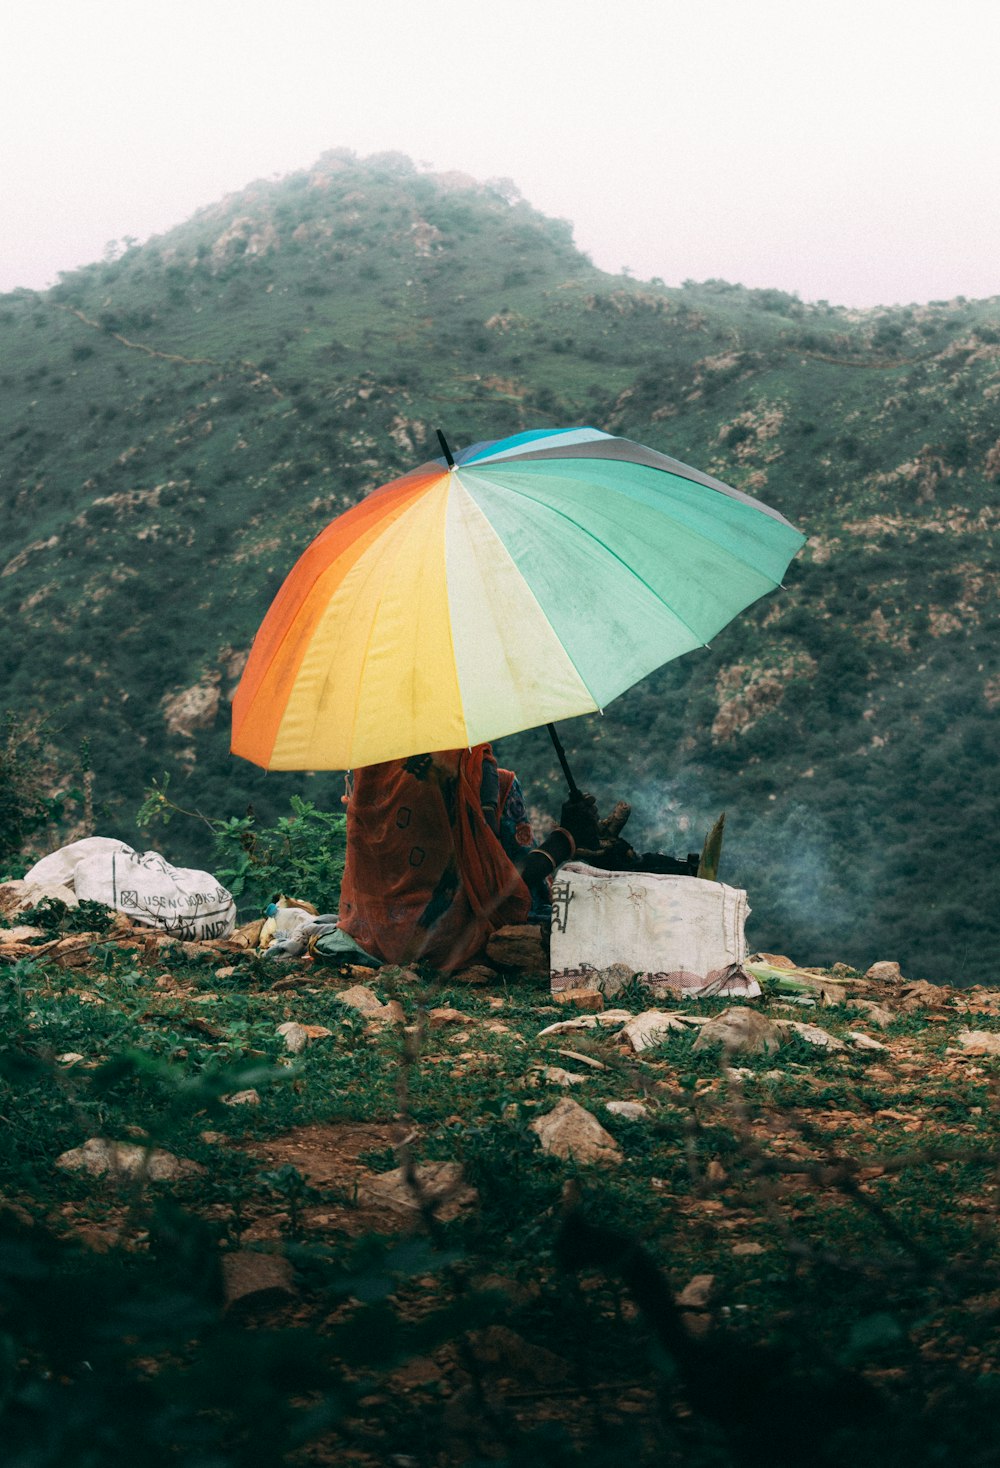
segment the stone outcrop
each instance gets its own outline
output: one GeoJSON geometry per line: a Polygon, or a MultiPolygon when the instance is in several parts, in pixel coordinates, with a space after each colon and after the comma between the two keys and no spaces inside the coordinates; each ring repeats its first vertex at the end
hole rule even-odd
{"type": "Polygon", "coordinates": [[[527,973],[544,973],[548,971],[549,961],[539,925],[509,925],[501,928],[491,936],[487,944],[487,957],[499,968],[513,969],[527,973]]]}
{"type": "Polygon", "coordinates": [[[552,1110],[536,1118],[529,1127],[538,1137],[543,1150],[557,1157],[585,1164],[594,1163],[619,1164],[623,1159],[623,1154],[614,1140],[591,1113],[570,1098],[564,1098],[552,1110]]]}
{"type": "Polygon", "coordinates": [[[65,1170],[82,1172],[94,1177],[109,1177],[113,1180],[125,1182],[145,1180],[156,1181],[169,1181],[204,1172],[202,1165],[160,1149],[100,1138],[91,1138],[80,1146],[62,1153],[56,1160],[56,1165],[65,1170]]]}
{"type": "Polygon", "coordinates": [[[215,721],[221,700],[220,673],[213,673],[190,687],[171,695],[165,696],[161,703],[167,728],[170,733],[189,739],[197,730],[211,727],[215,721]]]}
{"type": "Polygon", "coordinates": [[[704,1025],[694,1043],[693,1050],[698,1053],[720,1043],[725,1050],[751,1054],[763,1054],[780,1049],[783,1038],[781,1029],[773,1022],[757,1011],[745,1006],[732,1006],[704,1025]]]}

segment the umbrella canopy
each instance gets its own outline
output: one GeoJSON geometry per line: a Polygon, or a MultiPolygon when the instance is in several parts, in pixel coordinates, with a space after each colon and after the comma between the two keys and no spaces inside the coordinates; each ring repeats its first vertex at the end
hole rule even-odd
{"type": "Polygon", "coordinates": [[[741,610],[777,585],[805,538],[779,514],[744,493],[648,448],[588,427],[517,434],[426,464],[374,492],[329,525],[309,546],[288,575],[257,635],[233,705],[232,751],[268,769],[344,769],[430,751],[466,747],[542,723],[603,709],[612,699],[666,661],[706,643],[741,610]]]}

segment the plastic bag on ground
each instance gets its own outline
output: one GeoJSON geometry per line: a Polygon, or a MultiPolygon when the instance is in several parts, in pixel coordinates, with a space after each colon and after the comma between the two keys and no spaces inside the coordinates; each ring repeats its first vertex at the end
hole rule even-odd
{"type": "MultiPolygon", "coordinates": [[[[277,945],[294,941],[303,928],[315,921],[315,915],[312,911],[292,903],[286,903],[283,898],[279,904],[270,903],[265,911],[265,921],[258,938],[258,948],[263,951],[269,951],[277,945]]],[[[297,951],[304,951],[304,942],[297,951]]]]}
{"type": "Polygon", "coordinates": [[[382,962],[358,946],[349,936],[334,923],[316,931],[310,938],[309,949],[318,958],[340,964],[349,964],[377,969],[382,966],[382,962]]]}
{"type": "Polygon", "coordinates": [[[282,898],[266,907],[266,918],[258,939],[258,949],[269,958],[276,959],[296,958],[313,951],[317,937],[337,928],[338,919],[336,914],[317,914],[310,908],[306,908],[282,898]]]}
{"type": "Polygon", "coordinates": [[[227,937],[236,929],[236,907],[232,895],[209,873],[195,869],[175,868],[158,852],[139,853],[121,841],[100,837],[89,837],[70,844],[43,858],[25,874],[24,882],[40,887],[67,886],[80,901],[91,900],[123,913],[136,923],[161,930],[182,941],[202,941],[227,937]]]}

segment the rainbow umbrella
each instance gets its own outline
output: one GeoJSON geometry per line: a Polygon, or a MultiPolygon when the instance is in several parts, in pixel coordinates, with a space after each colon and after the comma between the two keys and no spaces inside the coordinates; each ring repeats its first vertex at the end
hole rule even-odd
{"type": "Polygon", "coordinates": [[[345,769],[431,751],[466,747],[523,729],[598,710],[658,666],[707,642],[740,611],[777,585],[805,538],[778,513],[746,494],[649,448],[589,427],[526,432],[451,454],[442,436],[443,456],[382,487],[328,525],[295,563],[260,627],[233,704],[232,752],[270,770],[345,769]]]}

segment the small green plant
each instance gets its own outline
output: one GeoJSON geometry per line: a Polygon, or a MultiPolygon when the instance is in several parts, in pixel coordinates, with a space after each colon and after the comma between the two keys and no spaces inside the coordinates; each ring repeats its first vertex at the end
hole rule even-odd
{"type": "Polygon", "coordinates": [[[326,911],[336,908],[346,852],[346,819],[343,814],[322,811],[312,802],[293,795],[290,816],[280,817],[272,828],[258,829],[253,813],[215,825],[215,852],[222,863],[217,874],[236,897],[256,897],[258,904],[282,892],[308,901],[326,911]]]}
{"type": "Polygon", "coordinates": [[[29,1006],[26,996],[42,980],[42,968],[34,959],[22,958],[5,968],[0,979],[0,1018],[3,1022],[5,1036],[8,1042],[15,1038],[15,1032],[24,1024],[29,1006]]]}
{"type": "Polygon", "coordinates": [[[301,1233],[301,1220],[303,1207],[320,1199],[320,1192],[311,1185],[297,1168],[290,1164],[259,1174],[258,1183],[260,1190],[280,1200],[288,1211],[288,1230],[294,1237],[301,1233]]]}
{"type": "Polygon", "coordinates": [[[101,903],[85,899],[73,908],[56,898],[47,897],[20,915],[20,922],[43,929],[47,939],[57,934],[82,933],[107,933],[113,924],[115,913],[101,903]]]}
{"type": "Polygon", "coordinates": [[[651,990],[641,974],[636,973],[611,996],[614,1008],[636,1009],[640,1010],[652,1007],[651,990]]]}
{"type": "Polygon", "coordinates": [[[136,824],[145,829],[157,822],[165,826],[177,813],[207,823],[213,834],[214,873],[236,898],[241,911],[257,911],[281,893],[313,904],[323,912],[336,911],[346,852],[346,816],[321,810],[311,801],[292,795],[290,815],[279,817],[273,827],[260,827],[251,807],[244,816],[215,820],[180,806],[168,797],[169,773],[161,783],[153,782],[137,815],[136,824]]]}
{"type": "Polygon", "coordinates": [[[366,1149],[359,1153],[358,1160],[361,1165],[379,1173],[394,1170],[398,1165],[398,1158],[395,1148],[389,1146],[385,1147],[366,1149]]]}
{"type": "Polygon", "coordinates": [[[49,791],[46,779],[46,745],[49,732],[43,721],[33,721],[8,710],[0,716],[0,864],[10,864],[21,852],[29,837],[60,815],[63,796],[49,791]]]}

